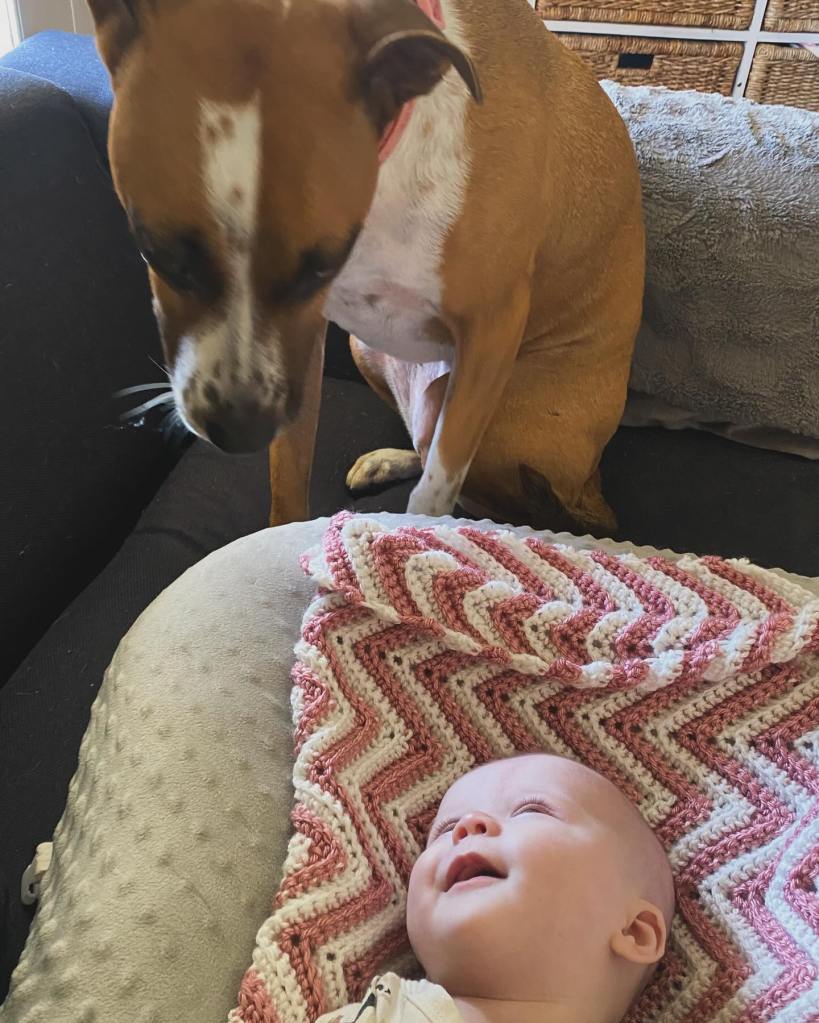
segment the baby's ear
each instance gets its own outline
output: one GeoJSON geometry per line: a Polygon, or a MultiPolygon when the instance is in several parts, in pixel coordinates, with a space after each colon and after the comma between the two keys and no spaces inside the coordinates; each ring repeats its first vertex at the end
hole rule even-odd
{"type": "Polygon", "coordinates": [[[640,899],[631,909],[626,925],[611,936],[610,947],[614,954],[636,964],[649,965],[658,962],[665,952],[667,929],[663,914],[653,903],[640,899]]]}

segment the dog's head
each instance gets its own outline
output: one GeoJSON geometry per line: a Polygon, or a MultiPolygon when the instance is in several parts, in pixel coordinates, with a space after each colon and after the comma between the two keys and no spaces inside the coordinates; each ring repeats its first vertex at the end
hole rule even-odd
{"type": "Polygon", "coordinates": [[[150,283],[177,406],[190,429],[230,452],[263,447],[298,411],[312,347],[321,340],[325,293],[352,250],[375,193],[380,136],[405,102],[430,90],[453,64],[474,91],[477,87],[469,60],[408,0],[88,0],[96,24],[97,46],[111,73],[115,97],[108,145],[115,185],[150,273],[150,283]]]}

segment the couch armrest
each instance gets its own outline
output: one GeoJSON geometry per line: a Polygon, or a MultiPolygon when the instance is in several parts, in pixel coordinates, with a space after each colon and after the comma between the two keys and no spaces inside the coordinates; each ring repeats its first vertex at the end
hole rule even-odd
{"type": "Polygon", "coordinates": [[[3,450],[0,495],[0,684],[71,598],[84,587],[114,553],[178,455],[158,431],[121,426],[112,396],[117,389],[162,378],[151,358],[162,361],[144,267],[130,239],[126,221],[86,123],[71,95],[40,78],[0,65],[0,359],[0,434],[3,450]]]}
{"type": "Polygon", "coordinates": [[[28,38],[12,51],[0,59],[0,66],[23,72],[51,83],[70,95],[87,126],[100,154],[107,164],[107,135],[108,121],[113,98],[109,75],[97,52],[93,37],[58,31],[45,31],[28,38]]]}

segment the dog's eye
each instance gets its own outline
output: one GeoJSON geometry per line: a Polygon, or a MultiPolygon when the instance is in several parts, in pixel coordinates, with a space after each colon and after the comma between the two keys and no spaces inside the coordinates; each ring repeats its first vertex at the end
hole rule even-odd
{"type": "Polygon", "coordinates": [[[339,266],[337,263],[324,261],[319,254],[313,262],[308,262],[303,271],[305,275],[310,276],[319,281],[325,281],[331,279],[338,272],[339,266]]]}
{"type": "Polygon", "coordinates": [[[341,268],[342,262],[313,249],[305,255],[299,275],[299,279],[304,289],[309,290],[313,286],[321,287],[334,277],[341,268]]]}
{"type": "Polygon", "coordinates": [[[289,290],[288,298],[293,301],[306,301],[314,296],[334,278],[343,265],[343,261],[323,253],[319,250],[314,249],[306,252],[303,257],[298,273],[289,290]]]}
{"type": "Polygon", "coordinates": [[[289,282],[275,286],[270,294],[273,302],[285,302],[292,303],[305,302],[317,295],[341,271],[351,252],[361,228],[355,227],[341,247],[317,246],[306,250],[302,253],[297,272],[289,282]]]}
{"type": "Polygon", "coordinates": [[[193,292],[197,286],[191,263],[189,247],[186,243],[158,247],[147,235],[137,235],[137,240],[142,257],[155,273],[175,290],[185,293],[193,292]]]}
{"type": "Polygon", "coordinates": [[[133,233],[143,259],[160,278],[172,289],[183,294],[191,294],[206,300],[216,298],[217,280],[203,247],[195,234],[180,234],[168,239],[156,239],[141,224],[135,223],[133,233]]]}
{"type": "Polygon", "coordinates": [[[340,268],[324,259],[317,250],[311,250],[304,254],[297,274],[287,283],[276,283],[270,290],[271,302],[288,304],[305,302],[317,295],[331,280],[340,268]]]}

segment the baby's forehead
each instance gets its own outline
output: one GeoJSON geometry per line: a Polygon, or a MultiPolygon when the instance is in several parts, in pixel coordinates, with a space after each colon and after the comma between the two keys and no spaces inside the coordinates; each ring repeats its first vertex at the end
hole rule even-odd
{"type": "Polygon", "coordinates": [[[609,793],[610,783],[590,769],[566,758],[543,754],[529,754],[491,762],[474,769],[456,780],[446,792],[441,802],[441,808],[477,801],[479,807],[481,801],[509,801],[521,796],[526,797],[541,795],[555,799],[567,799],[592,811],[609,793]]]}

